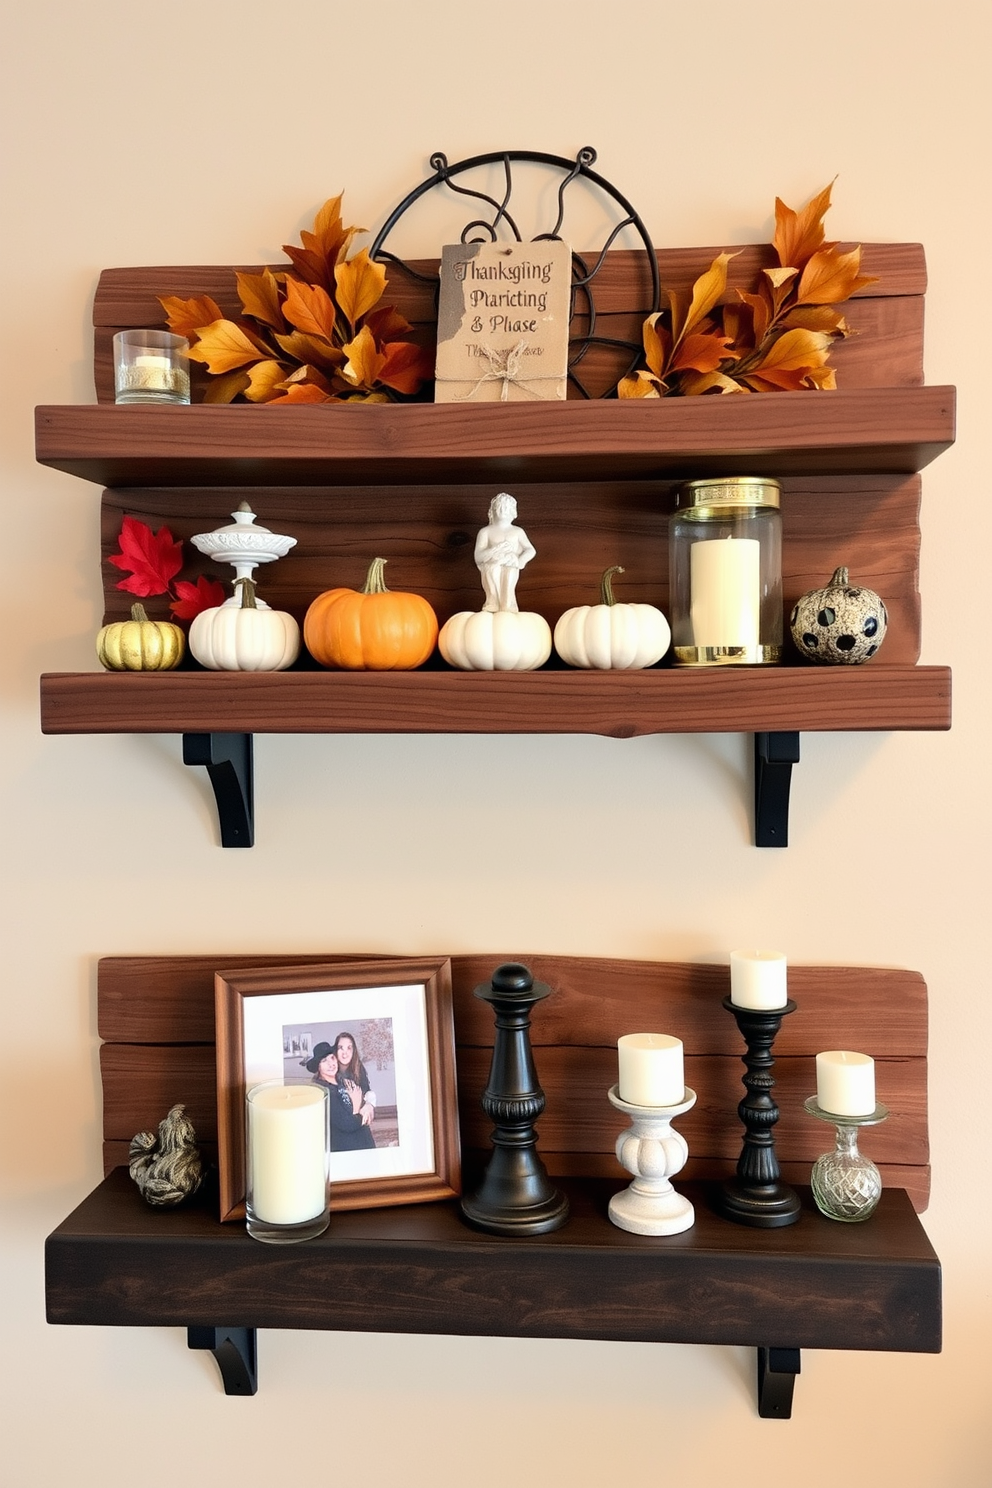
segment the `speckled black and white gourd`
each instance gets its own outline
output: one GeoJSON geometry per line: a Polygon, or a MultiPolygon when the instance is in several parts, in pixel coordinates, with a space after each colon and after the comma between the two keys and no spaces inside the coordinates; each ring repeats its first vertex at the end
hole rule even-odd
{"type": "Polygon", "coordinates": [[[848,567],[840,567],[835,571],[829,585],[806,593],[797,601],[790,618],[791,633],[796,646],[805,658],[817,663],[850,665],[864,663],[877,652],[886,634],[888,616],[885,606],[879,595],[870,589],[850,584],[848,567]]]}

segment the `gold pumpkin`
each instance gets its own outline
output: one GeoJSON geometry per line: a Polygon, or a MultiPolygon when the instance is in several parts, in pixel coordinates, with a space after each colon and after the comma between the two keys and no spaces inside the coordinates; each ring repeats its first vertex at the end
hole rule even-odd
{"type": "Polygon", "coordinates": [[[105,669],[117,671],[153,671],[173,669],[178,665],[184,655],[185,639],[180,627],[171,622],[150,620],[141,604],[136,602],[131,608],[131,620],[107,624],[99,631],[96,642],[97,657],[105,669]]]}

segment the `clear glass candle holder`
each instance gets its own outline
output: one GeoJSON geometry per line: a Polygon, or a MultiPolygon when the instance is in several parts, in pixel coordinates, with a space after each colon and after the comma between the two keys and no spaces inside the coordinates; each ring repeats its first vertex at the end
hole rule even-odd
{"type": "Polygon", "coordinates": [[[781,661],[783,636],[782,549],[779,483],[772,479],[740,476],[691,481],[677,492],[677,506],[670,525],[670,602],[673,654],[676,664],[697,666],[770,664],[781,661]]]}
{"type": "Polygon", "coordinates": [[[163,331],[151,329],[132,329],[116,333],[114,339],[115,400],[117,404],[190,404],[189,344],[185,338],[163,331]]]}
{"type": "Polygon", "coordinates": [[[816,1161],[811,1172],[811,1187],[817,1207],[826,1217],[848,1223],[865,1221],[872,1215],[879,1202],[882,1190],[881,1175],[876,1165],[858,1150],[858,1127],[881,1123],[889,1114],[887,1108],[879,1102],[872,1113],[862,1116],[841,1115],[828,1112],[819,1106],[815,1096],[804,1101],[804,1109],[811,1115],[836,1127],[836,1145],[834,1151],[821,1155],[816,1161]]]}
{"type": "Polygon", "coordinates": [[[246,1095],[247,1139],[246,1209],[248,1234],[261,1241],[278,1245],[313,1239],[326,1229],[329,1221],[328,1196],[329,1107],[327,1087],[305,1082],[276,1079],[256,1084],[246,1095]]]}

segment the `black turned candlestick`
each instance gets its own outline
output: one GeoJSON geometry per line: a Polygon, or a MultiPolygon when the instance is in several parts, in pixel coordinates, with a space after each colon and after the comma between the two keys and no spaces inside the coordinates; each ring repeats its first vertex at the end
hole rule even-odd
{"type": "Polygon", "coordinates": [[[770,1228],[790,1225],[799,1218],[801,1203],[794,1190],[782,1182],[774,1144],[774,1128],[780,1114],[771,1094],[774,1084],[772,1047],[783,1016],[796,1010],[796,1003],[790,1000],[780,1009],[758,1010],[737,1006],[728,995],[722,1005],[734,1015],[748,1052],[742,1058],[748,1072],[741,1078],[749,1094],[738,1105],[738,1114],[746,1130],[735,1178],[722,1185],[718,1207],[725,1217],[752,1227],[770,1228]]]}
{"type": "Polygon", "coordinates": [[[544,1110],[545,1097],[537,1078],[528,1034],[532,1006],[552,993],[549,986],[535,982],[527,967],[517,963],[506,963],[495,970],[491,986],[480,985],[473,995],[494,1006],[496,1031],[490,1074],[480,1104],[495,1125],[491,1137],[494,1148],[483,1180],[475,1194],[462,1200],[462,1213],[471,1224],[488,1232],[503,1235],[533,1235],[561,1227],[568,1217],[568,1200],[554,1187],[536,1150],[535,1122],[544,1110]]]}

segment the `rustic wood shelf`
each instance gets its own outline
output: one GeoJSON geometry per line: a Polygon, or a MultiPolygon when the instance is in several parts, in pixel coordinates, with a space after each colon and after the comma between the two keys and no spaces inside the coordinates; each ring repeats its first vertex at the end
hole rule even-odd
{"type": "Polygon", "coordinates": [[[297,1247],[270,1247],[252,1240],[241,1225],[220,1225],[206,1198],[170,1213],[149,1209],[122,1168],[115,1170],[50,1236],[46,1245],[46,1312],[51,1323],[130,1326],[286,1328],[694,1343],[756,1346],[764,1356],[810,1348],[934,1352],[941,1348],[940,1264],[904,1191],[887,1189],[871,1222],[841,1225],[818,1214],[806,1190],[799,1223],[779,1230],[754,1230],[725,1221],[712,1210],[709,1185],[680,1184],[696,1207],[696,1224],[680,1236],[642,1237],[619,1230],[605,1217],[608,1198],[620,1183],[564,1180],[572,1215],[564,1228],[537,1238],[505,1240],[468,1230],[455,1203],[333,1213],[331,1227],[320,1239],[297,1247]]]}
{"type": "Polygon", "coordinates": [[[41,678],[41,714],[44,733],[184,733],[188,732],[313,733],[590,733],[622,738],[645,734],[741,731],[940,730],[950,728],[950,670],[939,666],[889,666],[872,662],[862,667],[791,667],[700,669],[659,668],[636,672],[545,670],[528,673],[395,672],[169,673],[51,673],[41,678]]]}
{"type": "Polygon", "coordinates": [[[36,457],[43,464],[107,486],[248,486],[444,482],[692,478],[759,470],[764,475],[917,473],[954,441],[954,388],[913,386],[729,397],[494,405],[343,405],[297,408],[198,405],[187,407],[48,406],[36,409],[36,457]]]}

